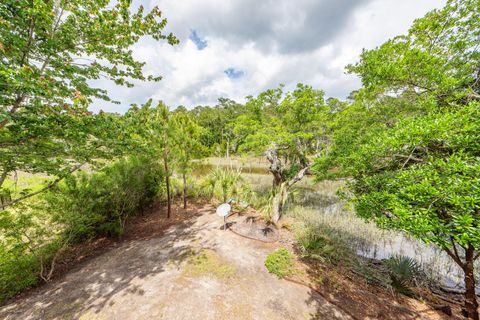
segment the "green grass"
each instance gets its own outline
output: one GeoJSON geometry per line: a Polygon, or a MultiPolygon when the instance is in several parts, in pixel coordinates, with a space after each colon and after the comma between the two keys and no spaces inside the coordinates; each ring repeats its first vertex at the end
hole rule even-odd
{"type": "Polygon", "coordinates": [[[193,277],[195,278],[205,276],[212,276],[220,280],[225,281],[231,280],[235,277],[236,273],[235,267],[230,264],[220,257],[215,251],[211,250],[203,249],[198,253],[190,258],[184,268],[182,275],[182,277],[193,277]]]}
{"type": "Polygon", "coordinates": [[[26,193],[34,192],[40,189],[46,185],[52,178],[46,175],[40,174],[32,174],[24,172],[19,172],[16,174],[12,175],[6,179],[4,183],[3,188],[10,190],[12,198],[20,196],[26,193]]]}

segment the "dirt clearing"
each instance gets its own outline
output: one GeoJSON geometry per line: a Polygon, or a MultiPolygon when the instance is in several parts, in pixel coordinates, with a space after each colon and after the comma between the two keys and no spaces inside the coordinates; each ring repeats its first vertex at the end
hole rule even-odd
{"type": "Polygon", "coordinates": [[[206,205],[197,209],[197,215],[190,214],[190,218],[184,219],[167,229],[155,228],[155,220],[148,219],[133,226],[136,230],[129,239],[127,230],[126,239],[105,252],[81,263],[58,279],[33,291],[25,297],[16,299],[1,308],[0,318],[13,319],[206,319],[351,319],[348,315],[308,288],[279,279],[268,273],[264,266],[265,257],[279,245],[254,241],[240,237],[232,232],[222,230],[223,220],[215,215],[214,207],[206,205]]]}

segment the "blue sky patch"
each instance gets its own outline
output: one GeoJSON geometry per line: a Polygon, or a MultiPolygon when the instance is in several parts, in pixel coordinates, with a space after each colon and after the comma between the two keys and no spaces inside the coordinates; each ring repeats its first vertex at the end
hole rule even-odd
{"type": "Polygon", "coordinates": [[[207,47],[207,41],[204,39],[203,39],[198,35],[196,30],[191,30],[191,32],[189,36],[189,38],[196,46],[198,50],[202,50],[207,47]]]}
{"type": "Polygon", "coordinates": [[[229,68],[225,70],[224,69],[224,73],[231,79],[237,79],[243,76],[244,75],[244,71],[235,69],[236,68],[229,68]]]}

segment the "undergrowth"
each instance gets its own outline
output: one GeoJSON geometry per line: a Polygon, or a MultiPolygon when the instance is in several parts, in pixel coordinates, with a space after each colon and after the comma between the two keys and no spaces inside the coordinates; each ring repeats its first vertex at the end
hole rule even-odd
{"type": "Polygon", "coordinates": [[[55,267],[72,244],[88,240],[99,235],[117,236],[122,234],[128,218],[140,213],[162,193],[160,187],[163,175],[161,167],[153,161],[143,158],[131,158],[120,160],[94,173],[80,172],[65,179],[57,187],[1,212],[0,219],[0,302],[14,295],[29,286],[33,285],[39,281],[49,281],[53,274],[55,267]]]}
{"type": "Polygon", "coordinates": [[[291,252],[284,248],[279,248],[271,253],[266,257],[265,264],[266,267],[269,272],[276,275],[279,278],[283,278],[287,276],[291,275],[295,272],[294,263],[294,257],[291,252]]]}

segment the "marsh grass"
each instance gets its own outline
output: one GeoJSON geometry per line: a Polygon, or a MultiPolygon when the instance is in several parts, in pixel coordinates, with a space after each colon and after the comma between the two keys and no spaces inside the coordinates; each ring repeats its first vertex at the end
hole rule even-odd
{"type": "Polygon", "coordinates": [[[241,171],[242,173],[259,174],[268,174],[268,162],[266,159],[259,157],[255,158],[249,157],[240,157],[236,156],[236,157],[225,158],[221,157],[212,157],[205,159],[197,161],[195,166],[194,175],[200,176],[201,175],[207,175],[211,171],[217,169],[227,169],[241,171]]]}
{"type": "MultiPolygon", "coordinates": [[[[417,284],[428,285],[436,283],[445,286],[461,288],[463,283],[462,271],[442,250],[435,246],[425,244],[399,231],[379,229],[374,223],[366,221],[356,216],[352,207],[338,197],[337,192],[345,187],[345,181],[325,181],[316,185],[310,184],[306,187],[299,186],[287,206],[287,216],[294,220],[294,229],[302,246],[308,249],[312,249],[309,254],[330,262],[336,262],[331,259],[332,255],[338,261],[338,253],[344,253],[344,261],[350,260],[350,266],[363,273],[368,277],[370,272],[372,277],[383,282],[382,275],[375,274],[375,270],[365,270],[369,268],[364,259],[385,260],[396,257],[402,257],[406,260],[414,261],[416,266],[423,271],[416,279],[417,284]],[[335,255],[330,254],[334,251],[331,246],[335,247],[335,255]]],[[[391,279],[386,278],[387,283],[391,283],[391,279]]],[[[304,181],[308,183],[312,181],[304,181]]]]}

